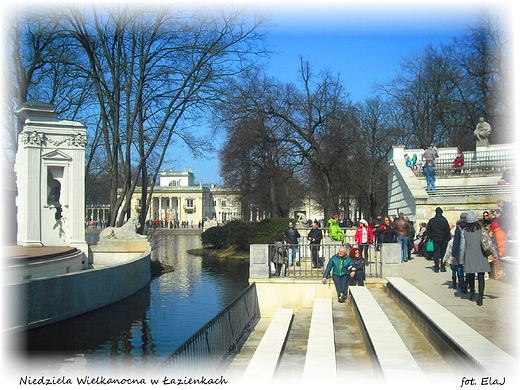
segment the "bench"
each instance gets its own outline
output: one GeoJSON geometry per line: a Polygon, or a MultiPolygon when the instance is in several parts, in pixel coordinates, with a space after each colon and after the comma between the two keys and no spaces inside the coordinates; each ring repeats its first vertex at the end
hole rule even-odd
{"type": "Polygon", "coordinates": [[[289,330],[293,315],[293,309],[285,309],[279,308],[276,312],[249,363],[241,379],[241,384],[249,386],[266,385],[270,384],[276,370],[289,330]]]}
{"type": "Polygon", "coordinates": [[[332,300],[329,298],[315,298],[314,301],[310,327],[302,382],[305,386],[322,385],[326,381],[328,387],[337,383],[336,360],[335,342],[332,309],[332,300]]]}
{"type": "Polygon", "coordinates": [[[387,277],[388,287],[392,293],[397,295],[400,299],[412,308],[419,316],[447,346],[467,364],[479,372],[496,376],[510,372],[511,368],[518,367],[518,361],[491,342],[433,299],[402,278],[394,277],[387,277]]]}
{"type": "Polygon", "coordinates": [[[408,383],[408,380],[418,383],[425,383],[426,379],[422,371],[388,318],[367,288],[363,286],[350,286],[351,301],[358,315],[358,319],[361,328],[364,333],[365,339],[371,349],[382,375],[388,384],[401,385],[404,377],[408,383]]]}

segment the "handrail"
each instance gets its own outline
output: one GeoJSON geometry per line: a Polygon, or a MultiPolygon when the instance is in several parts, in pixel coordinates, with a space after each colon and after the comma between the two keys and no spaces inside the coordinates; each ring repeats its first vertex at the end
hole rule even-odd
{"type": "Polygon", "coordinates": [[[236,347],[238,342],[253,322],[260,318],[260,313],[255,283],[252,283],[236,298],[225,308],[181,345],[158,366],[155,371],[166,371],[170,373],[177,372],[183,375],[206,373],[214,373],[230,352],[236,347]]]}
{"type": "MultiPolygon", "coordinates": [[[[296,263],[296,254],[291,254],[291,259],[292,263],[289,267],[289,246],[284,245],[282,254],[283,265],[280,271],[280,275],[276,275],[276,271],[272,276],[277,276],[297,278],[320,278],[322,275],[331,257],[337,253],[339,248],[343,246],[348,250],[353,247],[359,247],[354,243],[353,236],[346,235],[344,243],[338,242],[319,244],[317,254],[319,263],[316,268],[312,260],[312,251],[309,244],[299,244],[297,249],[300,261],[296,263]]],[[[366,277],[375,278],[380,277],[381,273],[380,269],[381,265],[380,251],[375,244],[368,244],[366,248],[368,255],[362,254],[366,260],[365,273],[366,277]]],[[[276,248],[276,244],[268,244],[269,248],[269,259],[268,266],[274,268],[276,265],[271,265],[276,248]]],[[[349,229],[354,231],[356,229],[349,229]]]]}
{"type": "MultiPolygon", "coordinates": [[[[516,164],[516,151],[513,149],[506,149],[508,150],[484,151],[471,151],[463,152],[464,160],[464,164],[461,171],[458,173],[463,175],[468,174],[483,173],[491,171],[496,172],[501,174],[504,170],[513,168],[516,164]]],[[[452,153],[444,153],[435,159],[435,168],[438,175],[441,174],[451,173],[453,171],[452,164],[457,154],[454,152],[452,153]]],[[[414,171],[416,176],[423,176],[422,171],[420,167],[414,171]]],[[[422,162],[418,161],[418,165],[422,165],[422,162]]]]}

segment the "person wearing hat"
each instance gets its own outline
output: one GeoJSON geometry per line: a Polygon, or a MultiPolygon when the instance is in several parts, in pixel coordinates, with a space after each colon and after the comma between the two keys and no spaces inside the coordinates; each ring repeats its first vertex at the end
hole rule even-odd
{"type": "MultiPolygon", "coordinates": [[[[461,252],[460,258],[464,265],[470,294],[469,301],[475,301],[475,275],[477,275],[478,285],[478,296],[476,300],[478,306],[482,306],[485,286],[485,280],[484,276],[485,272],[490,272],[490,267],[488,262],[487,255],[483,252],[481,243],[482,237],[482,229],[480,224],[474,211],[470,210],[467,214],[466,219],[466,227],[462,230],[461,239],[461,244],[460,248],[461,252]]],[[[494,256],[498,261],[498,256],[494,256]]]]}
{"type": "Polygon", "coordinates": [[[427,225],[427,232],[428,238],[432,240],[434,245],[433,259],[434,261],[434,272],[439,273],[439,267],[441,272],[446,272],[446,268],[442,260],[445,254],[448,241],[451,239],[450,228],[448,221],[443,215],[443,210],[439,207],[435,208],[436,216],[430,219],[427,225]]]}
{"type": "Polygon", "coordinates": [[[356,230],[354,236],[354,240],[360,250],[360,251],[364,252],[364,257],[366,263],[368,260],[368,251],[370,244],[372,244],[374,240],[374,235],[372,229],[368,225],[367,221],[364,218],[359,221],[360,226],[356,230]]]}

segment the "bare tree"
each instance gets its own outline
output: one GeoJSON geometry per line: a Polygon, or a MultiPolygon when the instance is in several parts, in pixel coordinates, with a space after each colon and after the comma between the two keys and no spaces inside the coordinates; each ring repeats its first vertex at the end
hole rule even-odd
{"type": "Polygon", "coordinates": [[[140,219],[143,226],[154,184],[173,138],[181,138],[196,154],[207,144],[190,134],[188,121],[195,120],[215,101],[220,99],[226,79],[254,63],[248,60],[263,50],[255,48],[261,37],[257,32],[264,20],[260,18],[249,19],[242,11],[221,12],[216,9],[196,12],[176,11],[170,6],[132,8],[124,6],[90,7],[72,6],[55,10],[61,37],[76,54],[76,60],[69,65],[92,85],[100,120],[96,130],[100,135],[110,180],[111,225],[121,225],[130,210],[132,195],[139,183],[143,185],[142,204],[140,219]],[[152,168],[148,162],[153,153],[158,157],[152,168]]]}

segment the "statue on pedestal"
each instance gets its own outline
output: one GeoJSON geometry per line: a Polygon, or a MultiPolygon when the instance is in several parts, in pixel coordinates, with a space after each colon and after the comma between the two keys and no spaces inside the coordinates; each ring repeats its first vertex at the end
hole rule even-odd
{"type": "Polygon", "coordinates": [[[489,137],[491,133],[491,128],[490,124],[485,121],[483,117],[482,117],[480,118],[479,119],[479,123],[478,123],[474,132],[474,135],[476,139],[476,146],[489,146],[489,137]]]}
{"type": "Polygon", "coordinates": [[[99,241],[110,240],[121,240],[132,241],[138,239],[142,239],[146,240],[146,235],[141,235],[136,232],[138,226],[138,222],[136,218],[133,217],[128,220],[126,224],[120,227],[108,227],[101,231],[99,235],[99,241]]]}

